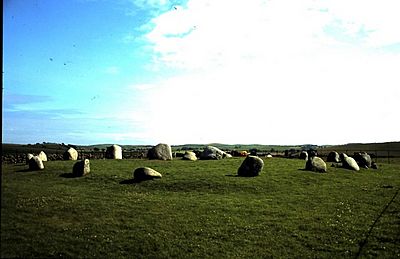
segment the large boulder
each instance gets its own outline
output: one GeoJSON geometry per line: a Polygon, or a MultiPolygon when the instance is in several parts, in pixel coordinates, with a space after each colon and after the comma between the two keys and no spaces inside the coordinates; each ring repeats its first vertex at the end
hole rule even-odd
{"type": "Polygon", "coordinates": [[[172,151],[170,145],[161,143],[153,147],[148,151],[147,156],[150,159],[167,160],[171,160],[173,159],[172,155],[172,151]]]}
{"type": "Polygon", "coordinates": [[[76,162],[73,167],[73,175],[76,177],[80,177],[86,175],[90,173],[90,163],[89,159],[84,159],[84,160],[76,162]]]}
{"type": "Polygon", "coordinates": [[[44,169],[44,165],[42,159],[38,156],[33,156],[29,161],[29,169],[32,170],[42,170],[44,169]]]}
{"type": "Polygon", "coordinates": [[[184,160],[196,161],[197,159],[197,157],[195,153],[191,151],[186,151],[182,158],[184,160]]]}
{"type": "Polygon", "coordinates": [[[205,160],[218,160],[220,159],[232,157],[231,155],[215,147],[211,146],[207,146],[200,155],[200,159],[205,160]]]}
{"type": "Polygon", "coordinates": [[[162,174],[153,169],[148,167],[147,167],[136,168],[133,174],[134,180],[137,181],[151,180],[159,178],[162,178],[162,174]]]}
{"type": "Polygon", "coordinates": [[[249,177],[258,176],[262,170],[264,165],[264,163],[262,159],[256,156],[254,156],[248,155],[242,163],[238,170],[238,175],[240,176],[249,177]]]}
{"type": "Polygon", "coordinates": [[[307,160],[305,168],[306,170],[320,172],[326,172],[327,170],[326,164],[320,157],[314,156],[315,157],[311,157],[307,160]]]}
{"type": "Polygon", "coordinates": [[[78,154],[77,150],[71,147],[63,154],[64,161],[65,160],[77,160],[78,158],[78,154]]]}
{"type": "Polygon", "coordinates": [[[38,156],[43,162],[47,161],[47,156],[45,152],[43,151],[41,151],[38,156]]]}
{"type": "Polygon", "coordinates": [[[109,159],[122,159],[122,148],[119,146],[114,144],[113,146],[107,147],[105,157],[109,159]]]}
{"type": "Polygon", "coordinates": [[[308,160],[308,155],[307,151],[301,151],[299,157],[299,159],[306,160],[308,160]]]}
{"type": "Polygon", "coordinates": [[[338,163],[340,162],[340,157],[338,153],[339,152],[333,151],[329,153],[327,157],[327,162],[331,162],[338,163]]]}
{"type": "Polygon", "coordinates": [[[357,152],[359,153],[355,153],[353,157],[359,166],[359,167],[369,169],[367,168],[371,168],[372,162],[372,160],[369,154],[365,152],[357,152]]]}
{"type": "Polygon", "coordinates": [[[341,156],[342,164],[344,168],[352,170],[359,171],[359,167],[356,161],[352,157],[348,157],[346,154],[342,153],[341,156]]]}

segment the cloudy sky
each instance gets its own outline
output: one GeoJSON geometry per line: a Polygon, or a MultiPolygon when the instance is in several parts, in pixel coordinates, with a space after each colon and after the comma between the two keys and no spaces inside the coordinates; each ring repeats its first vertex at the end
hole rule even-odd
{"type": "Polygon", "coordinates": [[[76,144],[116,143],[123,144],[156,144],[161,142],[172,144],[198,143],[321,144],[343,144],[351,142],[380,142],[400,140],[400,122],[398,116],[400,109],[400,2],[396,0],[303,0],[299,1],[277,0],[81,0],[4,0],[3,5],[3,119],[2,137],[4,143],[62,142],[76,144]]]}

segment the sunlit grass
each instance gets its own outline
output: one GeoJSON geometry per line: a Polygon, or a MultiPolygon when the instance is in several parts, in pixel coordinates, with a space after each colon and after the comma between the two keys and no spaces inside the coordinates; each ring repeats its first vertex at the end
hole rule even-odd
{"type": "Polygon", "coordinates": [[[273,158],[264,160],[265,166],[260,176],[252,178],[236,177],[237,170],[244,158],[235,158],[217,161],[207,161],[91,160],[91,174],[81,178],[62,177],[72,172],[73,161],[47,161],[45,171],[27,172],[24,165],[3,165],[1,235],[1,257],[89,257],[93,258],[140,257],[298,257],[353,257],[360,253],[368,256],[395,257],[400,255],[399,239],[400,227],[400,198],[396,196],[376,223],[365,244],[360,249],[372,225],[385,207],[394,197],[400,186],[400,165],[381,164],[379,170],[363,170],[354,172],[339,168],[328,167],[328,173],[324,174],[303,171],[305,161],[273,158]],[[162,179],[134,184],[120,184],[132,177],[134,168],[148,166],[162,173],[162,179]]]}

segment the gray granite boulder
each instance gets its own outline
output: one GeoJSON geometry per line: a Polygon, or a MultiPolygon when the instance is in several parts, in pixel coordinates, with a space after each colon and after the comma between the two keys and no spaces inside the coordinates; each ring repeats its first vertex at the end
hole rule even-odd
{"type": "Polygon", "coordinates": [[[349,158],[346,154],[342,153],[341,156],[342,164],[344,168],[352,170],[359,171],[359,167],[357,163],[354,158],[350,157],[349,158]]]}
{"type": "Polygon", "coordinates": [[[197,157],[195,153],[191,151],[186,151],[182,158],[184,160],[196,161],[197,159],[197,157]]]}
{"type": "Polygon", "coordinates": [[[80,177],[86,175],[90,173],[90,163],[89,159],[84,159],[84,160],[76,162],[73,167],[73,175],[76,177],[80,177]]]}
{"type": "Polygon", "coordinates": [[[114,144],[113,146],[107,147],[105,157],[109,159],[122,159],[122,148],[119,146],[114,144]]]}
{"type": "Polygon", "coordinates": [[[148,167],[147,167],[136,168],[133,174],[134,180],[137,181],[151,180],[159,178],[162,178],[162,174],[153,169],[148,167]]]}
{"type": "Polygon", "coordinates": [[[153,147],[148,151],[147,156],[150,159],[167,160],[171,160],[173,159],[172,152],[170,145],[161,143],[153,147]]]}
{"type": "Polygon", "coordinates": [[[333,151],[329,153],[327,157],[327,162],[331,162],[338,163],[340,162],[340,157],[338,153],[339,152],[333,151]]]}
{"type": "Polygon", "coordinates": [[[220,159],[232,157],[231,155],[223,151],[218,148],[211,146],[207,146],[200,155],[200,159],[205,160],[218,160],[220,159]]]}
{"type": "Polygon", "coordinates": [[[311,157],[307,160],[305,168],[306,170],[320,172],[326,172],[327,170],[326,164],[320,157],[314,156],[315,157],[311,157]]]}
{"type": "Polygon", "coordinates": [[[78,158],[78,154],[77,150],[71,147],[63,154],[64,161],[65,160],[77,160],[78,158]]]}
{"type": "Polygon", "coordinates": [[[369,154],[365,152],[357,152],[359,153],[355,153],[353,157],[359,166],[359,167],[369,169],[367,168],[371,168],[372,162],[372,160],[369,154]]]}
{"type": "Polygon", "coordinates": [[[261,172],[263,168],[264,164],[263,160],[260,158],[256,156],[254,156],[248,155],[242,163],[238,170],[238,176],[249,177],[258,176],[261,172]]]}
{"type": "Polygon", "coordinates": [[[29,164],[29,170],[43,170],[44,168],[44,166],[43,162],[39,156],[33,156],[29,161],[28,166],[29,164]]]}

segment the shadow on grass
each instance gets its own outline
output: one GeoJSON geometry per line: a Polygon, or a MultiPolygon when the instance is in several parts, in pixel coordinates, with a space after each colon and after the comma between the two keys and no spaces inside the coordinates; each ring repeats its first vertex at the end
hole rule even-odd
{"type": "Polygon", "coordinates": [[[236,174],[227,174],[224,176],[231,177],[240,177],[236,174]]]}
{"type": "Polygon", "coordinates": [[[259,176],[257,175],[253,175],[249,176],[234,174],[228,174],[224,175],[227,177],[231,177],[246,178],[253,178],[259,176]]]}
{"type": "Polygon", "coordinates": [[[41,170],[32,170],[28,168],[24,169],[22,169],[15,171],[18,172],[28,172],[39,171],[41,170]]]}
{"type": "Polygon", "coordinates": [[[147,178],[145,179],[128,179],[120,181],[119,184],[136,184],[146,181],[153,181],[156,179],[152,178],[147,178]]]}
{"type": "Polygon", "coordinates": [[[67,178],[79,178],[80,176],[75,175],[72,173],[64,173],[60,174],[60,177],[67,178]]]}

